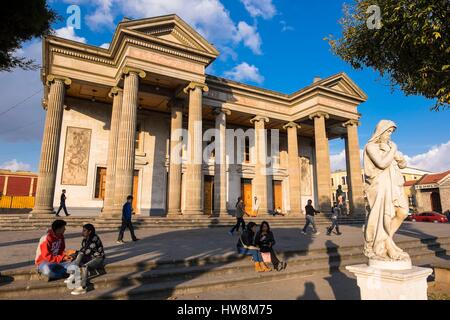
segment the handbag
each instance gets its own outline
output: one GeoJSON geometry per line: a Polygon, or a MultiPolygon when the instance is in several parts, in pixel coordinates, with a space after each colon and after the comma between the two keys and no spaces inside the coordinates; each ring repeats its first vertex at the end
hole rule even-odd
{"type": "Polygon", "coordinates": [[[271,256],[270,252],[261,252],[261,257],[262,255],[263,262],[270,263],[271,261],[271,256]]]}

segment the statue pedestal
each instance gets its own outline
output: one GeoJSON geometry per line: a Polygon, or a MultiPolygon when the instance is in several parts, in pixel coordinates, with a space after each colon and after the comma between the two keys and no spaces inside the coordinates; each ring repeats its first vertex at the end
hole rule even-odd
{"type": "Polygon", "coordinates": [[[345,268],[357,276],[357,283],[359,287],[362,300],[427,300],[427,277],[432,273],[432,269],[413,266],[405,268],[408,264],[404,262],[381,262],[370,265],[363,264],[348,266],[345,268]],[[391,269],[385,269],[390,266],[391,269]]]}

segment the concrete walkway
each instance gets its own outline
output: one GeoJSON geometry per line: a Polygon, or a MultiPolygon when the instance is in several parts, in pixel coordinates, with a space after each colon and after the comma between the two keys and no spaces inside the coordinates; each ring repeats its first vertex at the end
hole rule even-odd
{"type": "MultiPolygon", "coordinates": [[[[170,229],[148,230],[137,230],[137,236],[142,240],[135,243],[131,242],[129,232],[124,233],[126,244],[122,245],[116,244],[117,232],[103,232],[99,233],[104,244],[107,256],[108,263],[121,264],[129,264],[137,262],[166,261],[214,256],[235,253],[238,235],[231,236],[227,234],[228,229],[222,228],[176,230],[170,229]]],[[[301,235],[300,228],[273,228],[277,243],[275,249],[279,251],[303,250],[324,248],[328,240],[339,246],[348,246],[361,245],[363,241],[362,227],[352,226],[341,226],[342,236],[335,235],[327,236],[323,227],[319,236],[301,235]]],[[[0,235],[0,272],[32,267],[38,241],[43,231],[2,231],[0,235]]],[[[430,237],[450,237],[450,224],[417,223],[405,222],[396,236],[396,240],[400,241],[430,237]]],[[[81,241],[81,230],[67,229],[66,234],[66,247],[70,249],[79,249],[81,241]]]]}

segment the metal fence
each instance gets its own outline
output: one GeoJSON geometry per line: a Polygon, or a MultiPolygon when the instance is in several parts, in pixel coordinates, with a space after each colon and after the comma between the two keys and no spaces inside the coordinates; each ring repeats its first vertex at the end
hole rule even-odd
{"type": "Polygon", "coordinates": [[[35,197],[31,196],[1,196],[0,199],[0,208],[12,208],[16,209],[29,208],[33,208],[34,206],[35,201],[35,197]]]}

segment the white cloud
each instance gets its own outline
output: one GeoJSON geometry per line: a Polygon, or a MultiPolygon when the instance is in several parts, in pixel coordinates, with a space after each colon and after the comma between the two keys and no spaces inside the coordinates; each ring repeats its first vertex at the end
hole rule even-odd
{"type": "Polygon", "coordinates": [[[405,158],[408,163],[408,166],[411,167],[426,170],[433,172],[440,172],[450,170],[450,139],[449,141],[433,147],[429,150],[427,152],[411,156],[405,155],[405,158]]]}
{"type": "Polygon", "coordinates": [[[256,26],[252,26],[243,21],[242,21],[238,23],[238,37],[239,41],[243,41],[245,46],[246,46],[251,49],[254,54],[258,54],[258,55],[262,54],[261,47],[261,42],[262,44],[261,38],[257,30],[256,26]]]}
{"type": "Polygon", "coordinates": [[[94,2],[97,6],[95,11],[91,14],[87,15],[85,19],[86,23],[90,28],[91,30],[95,31],[99,31],[106,27],[107,28],[114,28],[114,16],[112,10],[113,0],[95,0],[94,2]]]}
{"type": "Polygon", "coordinates": [[[288,25],[286,21],[282,20],[281,19],[280,24],[282,25],[282,29],[281,31],[283,32],[296,30],[293,27],[288,25]]]}
{"type": "Polygon", "coordinates": [[[102,43],[104,44],[100,45],[101,48],[108,49],[110,45],[110,43],[102,43]]]}
{"type": "Polygon", "coordinates": [[[225,72],[224,74],[225,76],[237,81],[252,81],[257,83],[261,83],[264,81],[264,77],[259,73],[259,69],[255,66],[254,65],[250,65],[246,62],[242,62],[242,63],[236,66],[231,70],[225,72]]]}
{"type": "Polygon", "coordinates": [[[81,37],[77,36],[75,31],[74,27],[70,26],[66,26],[59,29],[56,29],[55,32],[56,36],[71,40],[83,43],[86,43],[86,39],[83,37],[81,37]]]}
{"type": "Polygon", "coordinates": [[[277,11],[274,5],[271,0],[241,0],[249,14],[253,17],[255,18],[259,16],[263,18],[264,19],[271,19],[277,12],[277,11]]]}
{"type": "MultiPolygon", "coordinates": [[[[405,155],[404,156],[408,166],[409,167],[425,170],[432,172],[441,172],[445,171],[450,170],[450,139],[449,141],[433,147],[427,151],[423,153],[411,156],[405,155]]],[[[345,150],[343,150],[336,154],[330,155],[331,171],[339,170],[346,170],[345,150]]],[[[361,163],[363,163],[363,151],[361,148],[360,155],[361,163]]]]}
{"type": "Polygon", "coordinates": [[[17,161],[17,159],[13,159],[13,160],[5,162],[1,164],[0,165],[0,169],[4,169],[14,171],[30,171],[31,169],[31,165],[29,164],[17,161]]]}

